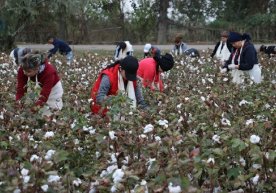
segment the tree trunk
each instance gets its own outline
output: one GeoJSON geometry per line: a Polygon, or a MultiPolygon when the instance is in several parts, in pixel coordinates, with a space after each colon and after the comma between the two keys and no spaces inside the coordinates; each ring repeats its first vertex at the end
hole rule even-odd
{"type": "Polygon", "coordinates": [[[159,12],[158,25],[158,29],[157,44],[166,44],[167,42],[167,37],[168,25],[167,10],[169,6],[169,0],[163,0],[159,2],[159,12]]]}

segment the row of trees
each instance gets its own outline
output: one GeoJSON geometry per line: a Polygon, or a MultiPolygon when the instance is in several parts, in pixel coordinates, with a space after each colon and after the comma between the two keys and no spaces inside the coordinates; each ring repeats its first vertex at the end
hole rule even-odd
{"type": "Polygon", "coordinates": [[[61,38],[74,43],[112,43],[117,40],[129,39],[134,43],[142,43],[146,41],[155,42],[159,44],[165,44],[171,41],[172,37],[177,33],[182,33],[185,37],[185,41],[213,41],[217,39],[221,30],[233,30],[243,32],[249,32],[255,41],[271,41],[275,40],[276,32],[276,0],[245,0],[241,1],[223,0],[129,0],[73,0],[69,1],[59,0],[0,0],[0,43],[3,50],[11,47],[15,41],[20,41],[40,43],[44,43],[47,35],[55,35],[61,38]]]}

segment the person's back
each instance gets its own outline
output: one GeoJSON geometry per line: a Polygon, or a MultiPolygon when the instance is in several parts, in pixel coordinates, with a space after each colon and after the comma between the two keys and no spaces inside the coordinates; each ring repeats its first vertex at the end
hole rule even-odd
{"type": "Polygon", "coordinates": [[[260,52],[263,52],[269,56],[267,57],[271,57],[271,56],[276,54],[276,46],[266,46],[262,45],[260,48],[260,52]]]}
{"type": "Polygon", "coordinates": [[[30,48],[16,48],[12,50],[10,54],[10,58],[12,59],[14,65],[20,65],[22,64],[22,60],[24,56],[32,51],[30,48]]]}

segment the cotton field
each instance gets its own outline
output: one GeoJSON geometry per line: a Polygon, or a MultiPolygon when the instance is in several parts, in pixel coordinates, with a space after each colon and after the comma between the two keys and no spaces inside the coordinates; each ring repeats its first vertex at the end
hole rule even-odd
{"type": "Polygon", "coordinates": [[[104,192],[134,193],[227,192],[271,192],[276,189],[276,74],[276,57],[268,58],[264,55],[258,55],[262,66],[263,82],[256,85],[247,77],[244,84],[238,85],[232,83],[230,74],[220,74],[218,61],[209,57],[210,51],[202,51],[200,58],[175,57],[175,66],[170,72],[163,75],[165,89],[163,93],[154,92],[144,89],[143,95],[150,107],[146,110],[132,110],[123,102],[125,96],[121,95],[114,97],[108,116],[104,118],[90,114],[90,90],[100,70],[112,61],[112,57],[107,57],[101,54],[87,52],[77,53],[73,63],[69,67],[61,56],[51,57],[51,62],[57,69],[61,77],[64,90],[64,108],[48,119],[42,118],[39,112],[35,114],[29,110],[34,100],[32,90],[24,98],[24,108],[18,108],[15,103],[17,66],[13,65],[7,54],[0,52],[0,192],[87,192],[91,193],[104,192]]]}

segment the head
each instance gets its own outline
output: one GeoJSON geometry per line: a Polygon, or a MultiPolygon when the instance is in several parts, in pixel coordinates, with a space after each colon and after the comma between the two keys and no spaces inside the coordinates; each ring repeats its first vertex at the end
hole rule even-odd
{"type": "Polygon", "coordinates": [[[144,54],[149,54],[150,52],[151,47],[152,47],[150,43],[146,43],[148,44],[145,44],[144,49],[144,54]]]}
{"type": "Polygon", "coordinates": [[[265,52],[266,48],[266,46],[265,45],[261,45],[260,48],[260,52],[265,52]]]}
{"type": "Polygon", "coordinates": [[[122,41],[124,42],[119,42],[117,45],[116,49],[115,50],[114,59],[116,60],[120,60],[126,57],[127,56],[132,56],[133,54],[133,48],[129,41],[122,41]]]}
{"type": "Polygon", "coordinates": [[[180,45],[181,43],[183,38],[182,35],[177,35],[175,38],[174,43],[175,41],[175,45],[180,45]]]}
{"type": "Polygon", "coordinates": [[[228,38],[229,34],[230,33],[226,31],[222,31],[224,32],[221,32],[221,41],[226,42],[228,38]]]}
{"type": "Polygon", "coordinates": [[[122,60],[120,62],[120,72],[122,76],[125,80],[134,81],[136,80],[137,72],[139,65],[138,61],[135,57],[131,56],[127,56],[122,60]]]}
{"type": "Polygon", "coordinates": [[[159,67],[158,71],[159,70],[161,72],[169,71],[169,70],[173,68],[174,64],[174,60],[171,54],[167,53],[165,55],[161,55],[159,58],[158,60],[157,58],[157,63],[159,67]]]}
{"type": "Polygon", "coordinates": [[[25,75],[29,77],[32,77],[39,73],[39,68],[43,60],[43,56],[40,54],[35,54],[31,53],[24,56],[22,62],[22,67],[25,75]]]}
{"type": "Polygon", "coordinates": [[[243,41],[250,41],[251,39],[251,37],[247,34],[246,33],[242,34],[241,34],[237,32],[230,32],[229,35],[228,40],[232,45],[235,48],[241,48],[243,45],[243,41]]]}
{"type": "Polygon", "coordinates": [[[237,32],[230,32],[228,39],[228,40],[232,45],[234,48],[241,48],[242,46],[242,40],[243,42],[242,34],[241,34],[237,32]]]}
{"type": "Polygon", "coordinates": [[[54,41],[55,37],[53,36],[48,36],[47,38],[47,42],[50,44],[52,44],[54,41]]]}

